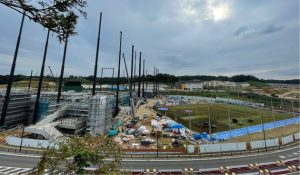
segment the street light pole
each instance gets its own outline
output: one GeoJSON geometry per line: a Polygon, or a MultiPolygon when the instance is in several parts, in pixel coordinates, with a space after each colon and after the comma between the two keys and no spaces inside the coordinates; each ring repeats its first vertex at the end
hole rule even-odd
{"type": "Polygon", "coordinates": [[[232,135],[231,134],[231,129],[232,131],[231,124],[231,119],[230,108],[229,103],[227,104],[228,110],[228,119],[229,125],[230,137],[230,139],[232,135]]]}
{"type": "Polygon", "coordinates": [[[208,115],[209,119],[209,134],[211,137],[211,117],[210,106],[208,102],[208,111],[209,117],[208,115]]]}
{"type": "Polygon", "coordinates": [[[156,131],[156,141],[157,145],[156,143],[157,150],[156,148],[157,152],[156,150],[157,154],[156,156],[157,156],[158,159],[159,150],[158,149],[158,131],[156,131]]]}
{"type": "Polygon", "coordinates": [[[24,124],[23,124],[21,138],[21,140],[19,148],[19,152],[21,152],[23,142],[24,132],[24,124]]]}

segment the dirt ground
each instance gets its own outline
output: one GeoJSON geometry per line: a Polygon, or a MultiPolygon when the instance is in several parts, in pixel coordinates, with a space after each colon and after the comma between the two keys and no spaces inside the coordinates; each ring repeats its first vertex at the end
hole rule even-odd
{"type": "MultiPolygon", "coordinates": [[[[293,134],[300,131],[300,125],[298,124],[293,124],[295,125],[290,125],[274,129],[265,131],[266,139],[278,138],[289,135],[293,134]]],[[[259,140],[263,140],[264,138],[263,132],[259,132],[259,133],[250,134],[245,136],[237,137],[230,139],[227,141],[225,142],[241,142],[259,140]]]]}
{"type": "Polygon", "coordinates": [[[5,144],[6,142],[6,137],[11,136],[21,136],[22,130],[23,129],[15,129],[17,130],[8,131],[10,130],[2,131],[0,133],[0,144],[5,144]]]}

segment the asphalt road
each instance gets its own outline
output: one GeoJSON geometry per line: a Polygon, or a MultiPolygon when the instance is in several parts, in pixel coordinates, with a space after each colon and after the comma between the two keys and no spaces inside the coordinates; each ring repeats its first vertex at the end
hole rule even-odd
{"type": "MultiPolygon", "coordinates": [[[[202,168],[216,168],[222,166],[226,166],[243,165],[247,164],[252,163],[273,162],[279,160],[284,160],[299,157],[300,153],[299,146],[298,147],[290,148],[286,150],[278,150],[274,152],[263,153],[257,154],[248,155],[244,155],[237,157],[227,157],[199,159],[188,159],[158,160],[137,160],[127,159],[123,160],[122,164],[122,168],[127,169],[136,169],[134,170],[142,169],[151,168],[149,169],[155,168],[160,170],[167,169],[172,169],[193,168],[196,170],[202,168]]],[[[6,155],[10,153],[4,152],[0,152],[0,166],[16,167],[25,168],[33,168],[39,160],[39,157],[30,157],[22,155],[16,155],[14,154],[6,155]]]]}

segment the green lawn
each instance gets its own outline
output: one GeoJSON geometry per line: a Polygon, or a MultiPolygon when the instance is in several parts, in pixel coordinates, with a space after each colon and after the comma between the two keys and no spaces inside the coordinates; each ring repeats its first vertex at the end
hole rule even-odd
{"type": "MultiPolygon", "coordinates": [[[[210,109],[211,124],[216,126],[216,128],[213,132],[217,132],[224,131],[229,129],[229,125],[228,104],[210,104],[208,107],[208,104],[198,104],[189,106],[185,105],[179,106],[169,107],[169,111],[167,111],[167,115],[176,121],[175,115],[177,112],[177,121],[184,124],[185,126],[189,126],[188,124],[189,119],[188,114],[183,110],[190,109],[194,112],[191,113],[192,129],[195,131],[200,132],[204,132],[202,131],[208,132],[208,128],[205,128],[203,123],[208,121],[208,112],[210,109]]],[[[232,123],[232,129],[244,127],[254,125],[261,124],[261,118],[260,111],[255,108],[246,107],[235,105],[229,105],[231,119],[237,119],[239,123],[232,123]],[[249,122],[249,118],[253,120],[252,122],[249,122]]],[[[264,119],[264,122],[269,122],[273,121],[272,112],[265,110],[261,110],[262,115],[264,119]]],[[[274,112],[274,116],[275,120],[284,120],[282,119],[293,117],[292,115],[284,113],[280,113],[274,112]]]]}

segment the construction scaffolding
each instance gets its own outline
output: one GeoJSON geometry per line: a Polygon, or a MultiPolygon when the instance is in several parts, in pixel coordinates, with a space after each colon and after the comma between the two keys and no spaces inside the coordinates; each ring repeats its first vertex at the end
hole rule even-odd
{"type": "MultiPolygon", "coordinates": [[[[10,96],[7,113],[5,119],[4,125],[8,126],[12,126],[20,124],[26,124],[31,121],[30,120],[31,108],[32,104],[31,95],[28,93],[13,92],[10,96]]],[[[0,92],[0,117],[1,115],[2,109],[5,96],[5,94],[4,92],[0,92]]]]}
{"type": "Polygon", "coordinates": [[[87,127],[87,132],[94,136],[98,134],[103,134],[107,131],[108,131],[112,124],[112,118],[116,101],[114,96],[113,96],[96,95],[92,97],[90,101],[89,112],[87,127]]]}

